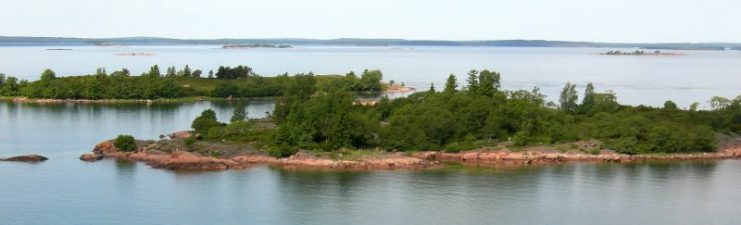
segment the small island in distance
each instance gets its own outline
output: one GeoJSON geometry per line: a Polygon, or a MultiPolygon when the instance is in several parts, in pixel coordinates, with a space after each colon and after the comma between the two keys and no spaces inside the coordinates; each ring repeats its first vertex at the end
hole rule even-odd
{"type": "Polygon", "coordinates": [[[632,52],[625,52],[617,50],[612,50],[604,53],[600,53],[600,55],[619,56],[683,56],[687,55],[683,53],[669,52],[662,52],[658,50],[652,52],[648,52],[641,50],[636,50],[632,52]]]}
{"type": "Polygon", "coordinates": [[[292,48],[292,46],[283,44],[279,45],[267,44],[227,44],[222,46],[223,49],[234,49],[253,48],[292,48]]]}

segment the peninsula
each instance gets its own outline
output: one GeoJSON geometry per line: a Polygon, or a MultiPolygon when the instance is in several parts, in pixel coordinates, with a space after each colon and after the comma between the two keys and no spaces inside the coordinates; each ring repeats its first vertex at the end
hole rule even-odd
{"type": "MultiPolygon", "coordinates": [[[[199,69],[192,69],[187,65],[180,69],[173,66],[167,68],[165,73],[161,73],[158,65],[153,65],[150,71],[134,77],[126,68],[109,73],[103,68],[98,68],[94,74],[79,76],[58,77],[55,72],[49,69],[42,72],[39,80],[33,81],[19,80],[12,76],[6,76],[0,73],[0,100],[7,100],[19,102],[35,102],[44,103],[67,102],[93,103],[173,101],[202,99],[261,98],[272,98],[281,96],[287,89],[295,77],[284,74],[273,77],[265,77],[255,74],[249,66],[220,66],[215,72],[211,70],[206,73],[199,69]]],[[[315,78],[316,88],[325,90],[335,86],[342,86],[355,93],[380,93],[391,87],[390,91],[401,92],[414,91],[407,87],[382,83],[382,72],[377,70],[365,70],[358,76],[353,71],[345,75],[331,75],[315,76],[311,73],[307,74],[315,78]]]]}

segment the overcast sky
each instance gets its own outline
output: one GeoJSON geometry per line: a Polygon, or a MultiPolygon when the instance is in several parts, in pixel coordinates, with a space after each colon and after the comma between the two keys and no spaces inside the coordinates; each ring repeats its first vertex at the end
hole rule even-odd
{"type": "Polygon", "coordinates": [[[741,42],[741,1],[735,0],[467,0],[314,0],[308,1],[290,0],[19,0],[0,0],[0,36],[117,37],[150,36],[180,38],[317,38],[323,39],[352,37],[357,38],[389,38],[455,40],[534,39],[617,42],[707,42],[712,41],[741,42]]]}

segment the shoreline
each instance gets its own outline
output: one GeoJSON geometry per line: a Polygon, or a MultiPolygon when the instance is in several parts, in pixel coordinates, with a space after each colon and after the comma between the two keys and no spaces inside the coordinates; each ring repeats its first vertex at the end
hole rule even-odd
{"type": "MultiPolygon", "coordinates": [[[[225,98],[202,96],[197,96],[174,98],[146,99],[63,99],[31,98],[20,96],[0,96],[0,102],[26,103],[49,104],[64,104],[68,103],[81,104],[108,104],[131,103],[142,104],[165,103],[188,103],[202,101],[221,101],[244,100],[275,100],[281,96],[251,97],[243,97],[225,98]]],[[[402,88],[383,91],[382,94],[394,94],[415,92],[416,89],[409,87],[402,87],[402,88]]],[[[363,101],[363,99],[358,99],[358,101],[363,101]]]]}
{"type": "Polygon", "coordinates": [[[338,171],[411,170],[419,170],[445,167],[447,163],[459,163],[465,166],[537,165],[572,163],[635,163],[659,161],[689,161],[741,159],[741,146],[727,147],[711,153],[686,153],[633,155],[621,154],[608,150],[602,150],[597,154],[591,154],[580,152],[561,152],[549,150],[536,150],[512,151],[507,149],[495,150],[486,150],[482,149],[450,153],[438,151],[422,151],[411,153],[391,152],[370,156],[364,156],[354,159],[334,159],[324,156],[318,156],[309,152],[301,151],[287,158],[278,158],[259,153],[241,154],[229,157],[213,157],[185,151],[174,151],[170,153],[156,149],[149,149],[153,144],[146,146],[138,147],[134,152],[121,152],[114,147],[112,139],[97,144],[91,153],[87,153],[80,156],[80,160],[91,162],[105,159],[124,160],[144,163],[154,168],[171,170],[202,171],[240,170],[261,165],[267,165],[289,170],[298,169],[308,169],[338,171]]]}
{"type": "MultiPolygon", "coordinates": [[[[165,103],[187,103],[203,101],[231,101],[227,98],[223,98],[199,96],[176,98],[148,99],[39,99],[24,97],[10,97],[0,96],[0,102],[26,103],[47,104],[63,104],[67,103],[84,104],[108,104],[131,103],[142,104],[165,103]]],[[[273,96],[269,97],[261,97],[239,98],[233,98],[230,100],[269,100],[276,99],[278,96],[273,96]]]]}

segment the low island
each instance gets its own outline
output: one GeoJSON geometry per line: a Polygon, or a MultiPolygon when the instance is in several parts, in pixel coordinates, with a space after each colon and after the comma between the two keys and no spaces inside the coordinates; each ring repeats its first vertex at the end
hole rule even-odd
{"type": "Polygon", "coordinates": [[[255,48],[292,48],[292,46],[290,45],[283,45],[263,44],[227,44],[222,46],[223,49],[236,49],[255,48]]]}
{"type": "Polygon", "coordinates": [[[504,90],[500,88],[500,74],[489,70],[473,71],[468,73],[467,86],[459,87],[457,77],[452,74],[440,92],[432,85],[429,90],[394,99],[381,98],[373,104],[364,104],[357,101],[353,83],[335,79],[330,86],[319,85],[317,76],[306,74],[291,76],[276,103],[274,112],[262,119],[247,119],[245,101],[237,101],[234,112],[228,123],[221,122],[214,111],[206,110],[193,120],[190,130],[161,136],[161,140],[137,140],[128,134],[99,143],[92,152],[80,156],[83,161],[94,161],[106,158],[144,162],[154,167],[176,170],[212,170],[243,169],[255,165],[265,164],[289,169],[303,168],[339,170],[417,169],[442,167],[451,162],[473,165],[512,165],[575,162],[636,162],[662,160],[708,160],[741,159],[741,96],[734,99],[716,97],[711,100],[712,110],[699,110],[696,103],[683,109],[670,100],[660,107],[620,105],[613,92],[598,92],[591,83],[586,85],[581,100],[574,83],[566,83],[557,103],[547,102],[537,87],[532,90],[504,90]]]}
{"type": "Polygon", "coordinates": [[[672,52],[662,52],[659,50],[652,51],[648,52],[641,50],[636,50],[632,52],[625,52],[617,50],[613,50],[613,51],[604,52],[599,54],[601,55],[616,56],[684,56],[687,54],[672,52]]]}

